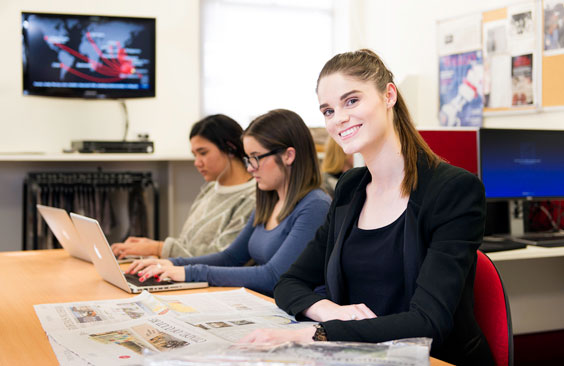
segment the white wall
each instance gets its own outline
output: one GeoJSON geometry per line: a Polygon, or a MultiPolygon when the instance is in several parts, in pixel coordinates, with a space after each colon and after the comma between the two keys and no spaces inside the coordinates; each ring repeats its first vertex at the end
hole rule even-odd
{"type": "MultiPolygon", "coordinates": [[[[477,0],[473,1],[457,0],[396,1],[391,2],[376,0],[352,0],[355,8],[351,22],[351,49],[366,47],[373,49],[382,56],[387,65],[395,75],[396,80],[405,96],[417,126],[438,126],[438,106],[439,102],[438,77],[437,21],[461,16],[480,13],[487,10],[496,9],[522,2],[507,0],[477,0]]],[[[483,126],[487,127],[508,128],[527,128],[564,129],[564,109],[537,113],[489,116],[484,118],[483,126]]]]}
{"type": "Polygon", "coordinates": [[[163,1],[147,0],[58,0],[54,1],[34,0],[0,0],[0,43],[3,51],[0,60],[0,138],[0,153],[28,151],[57,152],[70,146],[70,140],[91,139],[122,139],[124,131],[124,117],[118,101],[61,99],[22,95],[21,34],[20,15],[22,11],[150,17],[156,17],[157,67],[156,98],[127,100],[130,123],[128,138],[133,140],[139,132],[147,132],[155,143],[156,153],[184,153],[188,151],[188,133],[191,124],[199,118],[199,0],[167,0],[163,1]]]}

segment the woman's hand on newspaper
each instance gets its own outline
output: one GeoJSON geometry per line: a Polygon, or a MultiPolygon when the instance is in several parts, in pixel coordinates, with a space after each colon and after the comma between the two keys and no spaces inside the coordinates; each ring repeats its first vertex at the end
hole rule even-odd
{"type": "Polygon", "coordinates": [[[122,243],[115,243],[110,246],[115,256],[121,259],[127,256],[160,256],[160,250],[162,247],[161,242],[146,238],[142,237],[129,237],[122,243]]]}
{"type": "Polygon", "coordinates": [[[295,329],[290,330],[284,329],[259,329],[252,332],[238,341],[237,344],[271,345],[274,345],[292,341],[304,343],[313,342],[312,338],[315,333],[315,329],[312,325],[304,328],[295,330],[295,329]]]}

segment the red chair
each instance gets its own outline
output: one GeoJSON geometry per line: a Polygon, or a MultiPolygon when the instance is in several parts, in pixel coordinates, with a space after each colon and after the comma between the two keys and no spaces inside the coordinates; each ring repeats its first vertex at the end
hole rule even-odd
{"type": "Polygon", "coordinates": [[[493,262],[483,252],[477,251],[477,263],[474,287],[474,315],[481,329],[487,340],[497,366],[513,366],[513,338],[511,317],[509,303],[503,285],[501,278],[493,262]]]}

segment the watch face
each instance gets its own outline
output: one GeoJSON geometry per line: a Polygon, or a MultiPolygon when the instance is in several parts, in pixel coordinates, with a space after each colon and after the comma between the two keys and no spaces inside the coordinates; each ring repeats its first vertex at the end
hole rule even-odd
{"type": "Polygon", "coordinates": [[[320,324],[317,324],[313,326],[317,329],[316,330],[312,338],[315,341],[327,341],[327,335],[324,327],[320,324]]]}

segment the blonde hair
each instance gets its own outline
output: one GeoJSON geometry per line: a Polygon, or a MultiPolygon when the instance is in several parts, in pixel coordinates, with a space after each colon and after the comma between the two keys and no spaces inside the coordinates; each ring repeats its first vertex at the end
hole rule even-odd
{"type": "MultiPolygon", "coordinates": [[[[397,94],[397,100],[393,108],[393,124],[401,144],[401,151],[404,158],[404,177],[401,190],[404,196],[408,196],[417,186],[418,177],[417,168],[418,155],[422,154],[430,167],[436,167],[441,160],[430,148],[415,128],[406,104],[398,89],[397,94]]],[[[361,81],[372,82],[380,93],[385,93],[388,83],[394,84],[392,71],[388,70],[379,56],[369,49],[362,49],[357,51],[337,54],[325,64],[320,73],[317,82],[317,88],[322,78],[336,73],[341,73],[361,81]]]]}
{"type": "Polygon", "coordinates": [[[342,173],[347,157],[342,148],[337,144],[333,138],[328,137],[326,143],[325,142],[324,158],[322,162],[321,169],[322,173],[327,173],[335,175],[342,173]]]}

